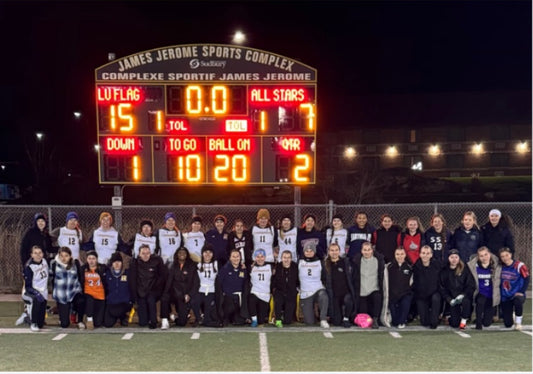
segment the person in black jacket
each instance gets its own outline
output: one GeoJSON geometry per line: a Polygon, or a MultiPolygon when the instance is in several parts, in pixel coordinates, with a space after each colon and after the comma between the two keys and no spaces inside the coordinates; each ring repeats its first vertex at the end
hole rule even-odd
{"type": "MultiPolygon", "coordinates": [[[[197,271],[197,264],[192,261],[188,251],[184,246],[175,251],[173,263],[169,271],[161,302],[161,319],[162,317],[161,329],[169,329],[168,317],[169,318],[171,304],[174,304],[178,315],[175,321],[177,326],[185,326],[187,322],[187,318],[191,299],[197,294],[199,287],[199,277],[197,271]]],[[[197,315],[194,323],[197,327],[201,316],[197,315]]]]}
{"type": "Polygon", "coordinates": [[[139,256],[132,261],[131,272],[131,280],[133,283],[134,297],[137,304],[137,308],[139,319],[139,326],[147,326],[151,329],[155,329],[157,325],[157,316],[156,303],[160,298],[167,276],[167,269],[160,256],[151,254],[150,247],[146,244],[142,244],[139,248],[139,256]]]}
{"type": "Polygon", "coordinates": [[[341,258],[341,247],[336,243],[330,243],[328,250],[328,256],[325,260],[322,270],[322,278],[325,279],[325,286],[328,294],[329,306],[329,314],[333,325],[337,326],[341,325],[346,328],[351,327],[351,322],[354,318],[354,306],[355,294],[352,282],[352,268],[349,259],[346,257],[341,258]]]}
{"type": "Polygon", "coordinates": [[[413,290],[421,325],[436,329],[439,322],[439,315],[441,304],[441,296],[439,292],[439,286],[441,266],[440,262],[432,258],[432,248],[426,245],[420,249],[420,257],[413,266],[413,290]]]}
{"type": "Polygon", "coordinates": [[[501,248],[506,247],[510,249],[513,255],[515,251],[514,244],[514,239],[511,230],[511,225],[510,218],[502,215],[502,213],[497,209],[492,209],[489,213],[489,221],[480,228],[483,235],[483,246],[486,246],[496,256],[501,248]]]}
{"type": "Polygon", "coordinates": [[[480,230],[477,224],[477,218],[474,212],[468,211],[464,213],[461,224],[454,232],[452,236],[449,248],[458,250],[460,255],[461,260],[467,264],[471,257],[477,253],[477,249],[482,246],[483,240],[483,234],[480,230]]]}
{"type": "Polygon", "coordinates": [[[364,242],[361,247],[361,253],[356,254],[353,260],[353,284],[354,292],[356,297],[357,313],[367,313],[372,317],[373,321],[372,328],[376,329],[379,328],[378,322],[381,315],[381,311],[383,303],[383,283],[385,263],[382,254],[374,251],[370,242],[364,242]]]}
{"type": "Polygon", "coordinates": [[[253,252],[254,248],[253,243],[253,237],[251,231],[246,230],[243,219],[235,219],[232,231],[228,234],[227,249],[227,257],[228,259],[232,250],[237,249],[241,254],[241,263],[245,264],[249,272],[253,261],[253,252]]]}
{"type": "Polygon", "coordinates": [[[249,274],[245,265],[241,263],[241,256],[239,250],[234,249],[230,253],[229,260],[220,270],[215,282],[217,304],[219,311],[220,319],[225,326],[232,322],[235,325],[242,325],[249,319],[247,302],[250,290],[249,274]]]}
{"type": "Polygon", "coordinates": [[[403,247],[398,247],[394,253],[394,259],[387,265],[389,281],[389,308],[391,312],[392,325],[401,329],[405,328],[409,311],[413,296],[411,285],[413,274],[412,267],[410,263],[405,250],[403,247]]]}
{"type": "Polygon", "coordinates": [[[21,265],[23,269],[26,263],[30,259],[33,246],[38,246],[42,249],[44,258],[49,262],[50,260],[50,256],[53,252],[51,236],[48,231],[48,222],[45,214],[41,213],[36,213],[33,218],[33,222],[31,227],[24,235],[21,242],[20,253],[21,265]]]}
{"type": "Polygon", "coordinates": [[[458,327],[463,331],[466,327],[466,323],[472,312],[472,304],[473,294],[476,286],[470,270],[461,260],[458,249],[450,249],[448,257],[448,266],[442,269],[440,276],[440,284],[439,286],[442,297],[450,306],[450,314],[449,325],[456,328],[458,327]]]}
{"type": "Polygon", "coordinates": [[[299,284],[298,266],[292,259],[292,254],[290,250],[284,250],[281,255],[281,262],[277,263],[275,269],[271,282],[273,298],[274,298],[274,309],[276,318],[275,325],[280,328],[283,327],[283,324],[287,325],[291,324],[296,309],[297,293],[298,293],[297,288],[299,284]]]}
{"type": "Polygon", "coordinates": [[[397,247],[397,240],[398,236],[401,232],[401,228],[397,225],[393,224],[393,220],[390,214],[383,214],[381,217],[381,226],[377,230],[373,232],[372,237],[372,242],[375,246],[375,250],[381,253],[384,257],[385,263],[389,263],[394,259],[395,255],[395,251],[397,247]]]}

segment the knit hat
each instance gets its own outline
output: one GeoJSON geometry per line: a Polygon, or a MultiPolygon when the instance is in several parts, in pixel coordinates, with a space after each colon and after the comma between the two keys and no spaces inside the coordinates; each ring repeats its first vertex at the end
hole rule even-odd
{"type": "Polygon", "coordinates": [[[99,217],[99,222],[101,222],[103,218],[108,217],[109,217],[110,221],[111,224],[113,221],[113,219],[110,213],[106,212],[102,212],[99,217]]]}
{"type": "Polygon", "coordinates": [[[91,250],[86,253],[86,257],[92,256],[96,256],[94,257],[98,258],[98,255],[96,251],[95,250],[91,250]]]}
{"type": "Polygon", "coordinates": [[[151,220],[145,219],[140,222],[140,230],[142,230],[143,226],[148,225],[149,225],[152,230],[153,230],[153,224],[151,220]]]}
{"type": "Polygon", "coordinates": [[[268,210],[263,208],[261,210],[260,208],[257,214],[257,219],[263,218],[267,218],[265,219],[270,220],[270,214],[268,210]]]}
{"type": "Polygon", "coordinates": [[[42,219],[44,220],[47,225],[47,218],[45,214],[40,212],[39,212],[35,214],[33,220],[34,226],[36,226],[37,220],[42,219]]]}
{"type": "Polygon", "coordinates": [[[492,215],[497,215],[499,217],[503,216],[502,215],[501,211],[497,209],[493,209],[489,212],[489,216],[492,215]]]}
{"type": "Polygon", "coordinates": [[[309,249],[316,253],[316,244],[312,242],[310,242],[306,243],[303,247],[303,251],[305,251],[309,249]]]}
{"type": "Polygon", "coordinates": [[[199,222],[201,225],[202,221],[202,218],[200,216],[196,215],[192,217],[192,223],[197,222],[199,222]]]}
{"type": "Polygon", "coordinates": [[[332,220],[337,219],[341,220],[342,223],[343,219],[343,216],[340,214],[335,214],[332,218],[332,220]]]}
{"type": "Polygon", "coordinates": [[[165,222],[170,218],[174,219],[176,222],[176,217],[174,213],[172,212],[167,212],[164,217],[164,222],[165,222]]]}
{"type": "Polygon", "coordinates": [[[223,221],[224,224],[228,223],[227,222],[227,220],[225,216],[221,214],[217,214],[214,219],[215,224],[217,220],[218,221],[223,221]]]}
{"type": "Polygon", "coordinates": [[[256,249],[253,254],[253,258],[255,259],[258,255],[263,255],[261,256],[266,257],[266,253],[264,249],[256,249]]]}
{"type": "Polygon", "coordinates": [[[460,254],[458,250],[456,249],[451,249],[448,253],[448,257],[455,254],[456,255],[460,256],[460,254]]]}
{"type": "Polygon", "coordinates": [[[78,214],[76,212],[72,211],[73,212],[68,212],[66,216],[66,221],[67,223],[70,219],[74,219],[78,220],[79,218],[78,219],[78,214]]]}
{"type": "Polygon", "coordinates": [[[307,214],[304,217],[304,221],[303,219],[304,223],[308,218],[312,218],[316,223],[316,216],[312,214],[307,214]]]}
{"type": "Polygon", "coordinates": [[[292,222],[293,222],[292,217],[290,214],[284,214],[283,216],[282,214],[281,221],[283,221],[284,219],[288,219],[292,222]]]}
{"type": "Polygon", "coordinates": [[[123,262],[123,259],[120,253],[118,252],[116,252],[111,256],[110,261],[111,264],[117,261],[123,262]]]}
{"type": "Polygon", "coordinates": [[[206,242],[202,248],[201,251],[202,254],[207,251],[211,251],[214,255],[214,248],[212,244],[206,242]]]}

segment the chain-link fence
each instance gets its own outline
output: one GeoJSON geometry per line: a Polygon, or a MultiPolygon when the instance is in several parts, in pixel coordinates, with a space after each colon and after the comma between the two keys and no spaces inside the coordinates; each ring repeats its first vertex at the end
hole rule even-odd
{"type": "Polygon", "coordinates": [[[139,224],[142,219],[152,219],[155,228],[163,226],[165,212],[175,212],[178,227],[184,232],[189,231],[192,215],[202,216],[204,232],[213,227],[213,219],[218,214],[223,214],[227,217],[230,228],[236,218],[242,219],[250,227],[255,223],[257,211],[261,208],[267,208],[270,212],[272,224],[277,224],[279,219],[285,214],[291,214],[298,226],[306,214],[315,214],[317,227],[322,228],[331,222],[331,217],[335,214],[343,214],[345,228],[354,225],[354,213],[361,210],[367,213],[371,224],[378,228],[380,216],[385,213],[391,214],[396,222],[404,228],[407,217],[418,216],[426,229],[433,214],[439,212],[445,217],[448,228],[453,231],[460,223],[463,213],[470,210],[475,212],[480,226],[488,221],[488,212],[495,207],[512,219],[513,224],[512,228],[517,256],[531,268],[532,246],[532,204],[527,202],[483,203],[455,203],[368,205],[337,205],[330,201],[330,204],[312,205],[244,205],[234,206],[224,205],[202,206],[124,206],[119,209],[113,209],[109,206],[24,206],[8,205],[2,206],[0,217],[0,290],[19,290],[22,283],[20,268],[19,250],[22,237],[32,223],[35,212],[44,212],[49,218],[50,230],[64,225],[67,212],[76,211],[79,216],[79,221],[86,240],[97,226],[100,212],[107,211],[113,215],[115,226],[125,241],[130,240],[139,229],[139,224]]]}

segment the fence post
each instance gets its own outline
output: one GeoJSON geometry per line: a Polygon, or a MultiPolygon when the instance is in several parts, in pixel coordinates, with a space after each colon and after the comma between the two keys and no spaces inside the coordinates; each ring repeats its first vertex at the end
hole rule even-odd
{"type": "Polygon", "coordinates": [[[329,224],[332,220],[332,219],[334,212],[334,202],[333,200],[329,200],[328,208],[327,213],[327,224],[329,224]]]}
{"type": "Polygon", "coordinates": [[[52,219],[52,210],[51,206],[48,206],[47,211],[48,214],[47,215],[48,218],[49,232],[53,230],[52,219]]]}
{"type": "Polygon", "coordinates": [[[434,214],[437,214],[438,212],[438,203],[434,203],[434,214]]]}
{"type": "Polygon", "coordinates": [[[301,201],[301,187],[297,186],[294,186],[294,220],[295,226],[299,226],[298,225],[301,221],[301,205],[300,207],[301,201]]]}
{"type": "Polygon", "coordinates": [[[119,186],[114,186],[114,195],[112,198],[112,209],[114,212],[114,225],[116,230],[121,230],[122,226],[122,217],[123,187],[119,186]]]}

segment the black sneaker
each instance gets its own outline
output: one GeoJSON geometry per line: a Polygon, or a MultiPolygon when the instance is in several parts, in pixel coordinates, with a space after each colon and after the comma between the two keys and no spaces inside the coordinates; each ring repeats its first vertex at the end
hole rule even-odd
{"type": "Polygon", "coordinates": [[[351,326],[351,325],[350,321],[346,320],[344,320],[342,324],[343,327],[346,328],[350,328],[351,326]]]}
{"type": "Polygon", "coordinates": [[[156,329],[157,325],[156,323],[150,322],[148,325],[149,329],[156,329]]]}
{"type": "Polygon", "coordinates": [[[128,326],[128,321],[125,317],[125,319],[122,319],[120,322],[121,326],[126,327],[128,326]]]}
{"type": "Polygon", "coordinates": [[[372,329],[379,329],[379,324],[377,318],[374,318],[372,324],[372,329]]]}

